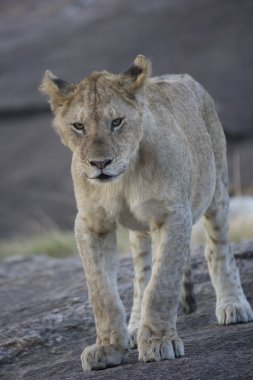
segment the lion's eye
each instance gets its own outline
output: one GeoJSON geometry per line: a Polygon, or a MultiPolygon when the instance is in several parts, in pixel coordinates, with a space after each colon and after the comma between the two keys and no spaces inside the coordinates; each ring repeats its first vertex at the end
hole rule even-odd
{"type": "Polygon", "coordinates": [[[72,125],[74,128],[75,129],[78,131],[83,131],[84,129],[84,124],[82,123],[73,123],[72,125]]]}
{"type": "Polygon", "coordinates": [[[117,118],[113,120],[112,119],[111,126],[112,131],[114,131],[119,128],[120,128],[121,124],[122,124],[123,118],[117,118]]]}

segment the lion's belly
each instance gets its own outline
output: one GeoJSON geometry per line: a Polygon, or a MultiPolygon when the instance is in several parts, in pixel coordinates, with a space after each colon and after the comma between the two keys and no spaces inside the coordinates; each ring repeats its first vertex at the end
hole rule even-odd
{"type": "Polygon", "coordinates": [[[201,164],[197,165],[194,170],[193,177],[193,181],[191,201],[191,207],[193,219],[193,223],[194,225],[205,212],[209,206],[212,200],[214,194],[216,182],[216,174],[215,161],[213,153],[209,152],[210,153],[200,156],[201,164]]]}

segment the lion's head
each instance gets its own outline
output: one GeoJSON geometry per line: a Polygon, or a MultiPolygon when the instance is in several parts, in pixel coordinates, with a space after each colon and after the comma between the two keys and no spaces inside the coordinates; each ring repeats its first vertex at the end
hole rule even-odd
{"type": "Polygon", "coordinates": [[[151,72],[151,64],[144,56],[138,55],[132,65],[125,73],[117,75],[106,72],[94,72],[79,83],[70,84],[54,76],[50,71],[46,71],[40,89],[44,93],[49,95],[51,108],[55,116],[53,125],[64,143],[73,151],[75,163],[80,173],[85,176],[93,183],[99,183],[111,181],[122,176],[127,170],[132,159],[136,154],[143,133],[142,122],[143,105],[141,99],[145,83],[151,72]]]}

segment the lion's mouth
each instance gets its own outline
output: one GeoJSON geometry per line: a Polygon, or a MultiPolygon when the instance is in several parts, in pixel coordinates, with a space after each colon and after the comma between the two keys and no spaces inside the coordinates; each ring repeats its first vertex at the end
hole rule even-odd
{"type": "Polygon", "coordinates": [[[100,182],[110,182],[118,178],[123,174],[124,170],[122,172],[116,175],[108,175],[104,173],[102,173],[98,176],[92,179],[98,180],[100,182]]]}
{"type": "Polygon", "coordinates": [[[124,173],[125,169],[124,167],[124,171],[123,169],[119,174],[113,175],[109,175],[102,172],[97,176],[89,179],[95,180],[98,180],[98,182],[109,182],[114,180],[120,177],[124,173]]]}
{"type": "Polygon", "coordinates": [[[95,178],[96,179],[103,180],[101,181],[106,181],[111,180],[117,176],[112,176],[102,173],[100,175],[95,178]]]}
{"type": "Polygon", "coordinates": [[[108,175],[104,173],[102,173],[96,177],[93,178],[93,180],[95,180],[99,182],[103,182],[103,183],[112,181],[118,177],[118,175],[108,175]]]}

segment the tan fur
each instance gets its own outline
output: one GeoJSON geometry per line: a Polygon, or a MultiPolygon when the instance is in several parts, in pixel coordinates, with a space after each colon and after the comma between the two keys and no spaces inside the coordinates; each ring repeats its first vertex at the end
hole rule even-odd
{"type": "MultiPolygon", "coordinates": [[[[252,321],[253,314],[241,287],[239,273],[227,242],[228,187],[225,138],[211,98],[203,88],[188,75],[167,75],[150,79],[151,64],[144,56],[138,56],[129,70],[122,74],[114,75],[107,72],[95,72],[77,84],[66,84],[47,71],[41,86],[42,91],[50,96],[51,107],[55,115],[54,127],[63,141],[73,152],[72,173],[78,210],[75,229],[77,243],[84,267],[97,330],[97,343],[85,349],[82,355],[82,362],[85,370],[97,369],[121,363],[131,345],[138,344],[139,359],[146,362],[172,359],[184,354],[183,343],[177,334],[176,325],[177,312],[182,284],[182,274],[187,261],[192,226],[204,213],[207,235],[206,254],[212,281],[216,291],[217,301],[216,315],[220,324],[252,321]],[[115,231],[117,221],[132,230],[130,238],[135,264],[135,286],[134,303],[128,333],[123,306],[118,294],[116,280],[118,264],[117,260],[115,231]],[[113,129],[112,120],[123,119],[119,127],[113,129]],[[81,132],[74,129],[73,122],[85,127],[81,132]],[[150,240],[152,240],[152,274],[150,268],[151,262],[150,240]]],[[[190,273],[185,271],[184,283],[189,283],[190,273]]],[[[183,298],[189,298],[189,293],[183,293],[183,298]]]]}

